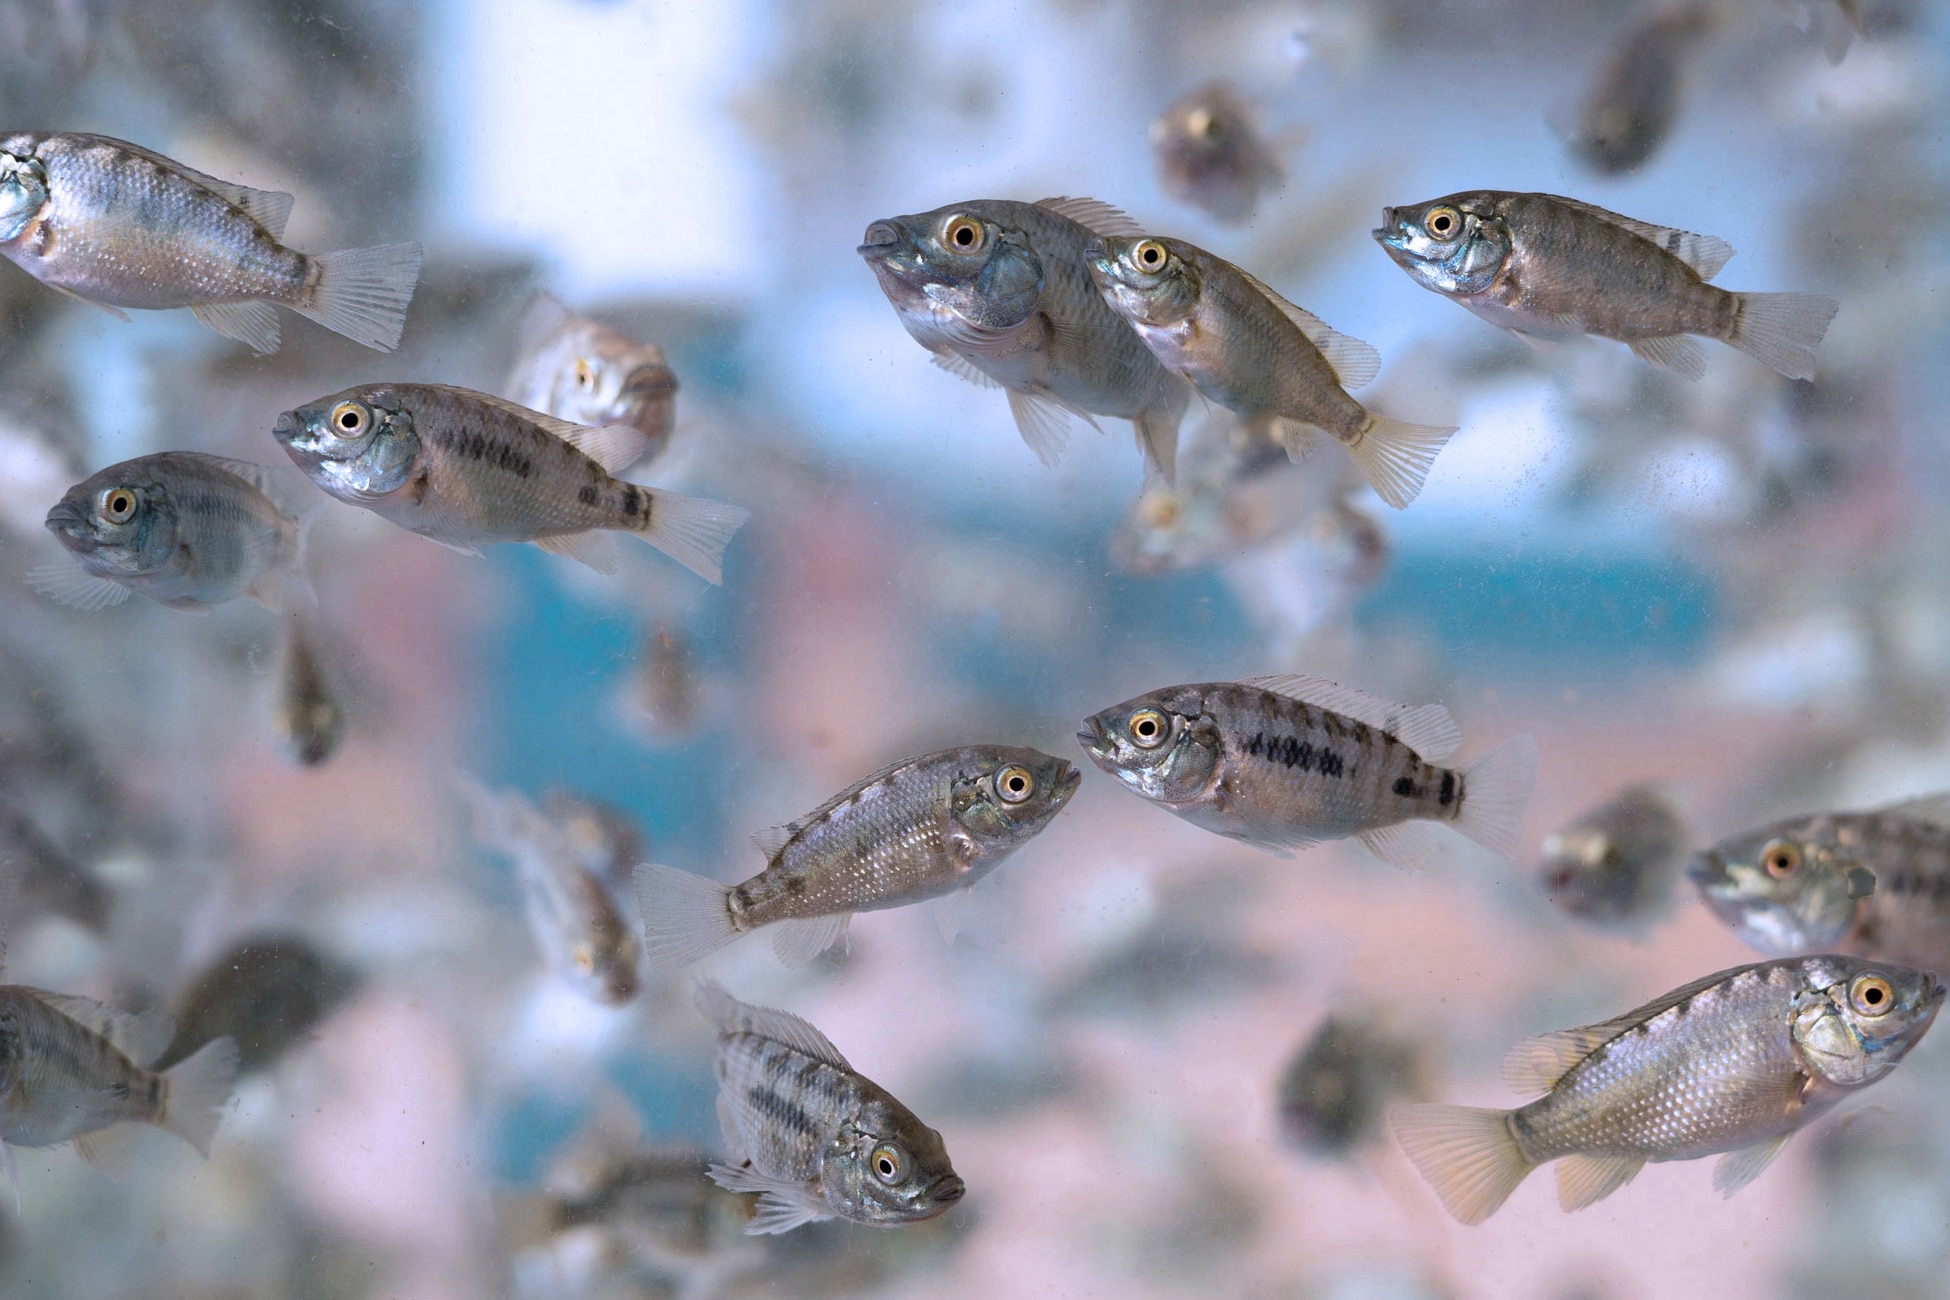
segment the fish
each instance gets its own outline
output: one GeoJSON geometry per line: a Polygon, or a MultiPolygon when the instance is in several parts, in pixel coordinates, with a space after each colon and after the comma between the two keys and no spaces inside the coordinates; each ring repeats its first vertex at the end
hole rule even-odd
{"type": "Polygon", "coordinates": [[[346,714],[320,646],[317,632],[307,614],[294,612],[282,638],[280,661],[277,671],[277,693],[271,721],[285,754],[302,766],[313,767],[324,763],[336,752],[345,732],[346,714]]]}
{"type": "Polygon", "coordinates": [[[170,608],[200,612],[247,593],[269,609],[282,606],[286,579],[300,572],[300,519],[278,505],[268,469],[252,463],[190,451],[169,451],[111,465],[71,488],[46,516],[46,526],[80,563],[80,570],[65,564],[35,567],[28,575],[29,584],[54,600],[85,612],[117,605],[136,593],[170,608]]]}
{"type": "Polygon", "coordinates": [[[543,814],[554,824],[586,870],[615,889],[629,890],[632,886],[634,867],[648,856],[646,842],[634,818],[611,804],[558,787],[545,793],[542,805],[543,814]]]}
{"type": "Polygon", "coordinates": [[[669,736],[682,736],[696,723],[701,704],[702,689],[696,660],[684,632],[659,623],[640,654],[641,664],[631,678],[626,694],[628,706],[657,732],[669,736]]]}
{"type": "Polygon", "coordinates": [[[756,1213],[745,1230],[752,1235],[776,1234],[829,1217],[885,1228],[927,1220],[944,1213],[965,1194],[965,1184],[953,1168],[941,1136],[877,1084],[856,1071],[818,1029],[791,1013],[741,1003],[715,982],[703,982],[696,993],[699,1009],[719,1031],[715,1061],[720,1123],[730,1160],[710,1166],[711,1179],[726,1190],[759,1194],[756,1213]]]}
{"type": "Polygon", "coordinates": [[[734,1252],[734,1243],[744,1244],[744,1228],[750,1220],[749,1198],[722,1189],[708,1178],[709,1156],[687,1147],[654,1147],[592,1160],[578,1187],[549,1196],[543,1212],[547,1231],[557,1234],[594,1226],[604,1230],[642,1266],[661,1276],[682,1276],[692,1269],[702,1269],[734,1252]]]}
{"type": "Polygon", "coordinates": [[[1705,3],[1654,0],[1630,21],[1596,73],[1590,91],[1579,106],[1566,138],[1572,153],[1592,168],[1607,174],[1635,171],[1650,158],[1668,136],[1681,99],[1687,62],[1712,23],[1705,3]]]}
{"type": "Polygon", "coordinates": [[[64,917],[97,934],[105,934],[114,895],[95,874],[60,849],[22,809],[0,801],[0,879],[13,896],[0,898],[16,916],[50,913],[64,917]]]}
{"type": "Polygon", "coordinates": [[[1601,927],[1632,926],[1663,914],[1669,908],[1673,886],[1688,849],[1686,826],[1670,800],[1653,788],[1635,785],[1544,839],[1540,849],[1539,879],[1552,904],[1568,915],[1601,927]]]}
{"type": "Polygon", "coordinates": [[[1191,397],[1189,386],[1166,370],[1094,289],[1081,253],[1092,237],[1138,234],[1128,216],[1092,198],[1049,198],[1034,204],[1002,200],[977,200],[871,223],[859,248],[907,332],[945,369],[974,383],[1003,387],[1022,438],[1045,466],[1059,464],[1072,416],[1094,426],[1096,414],[1130,419],[1152,469],[1168,481],[1174,476],[1178,428],[1191,397]]]}
{"type": "Polygon", "coordinates": [[[1194,245],[1172,238],[1104,236],[1088,243],[1083,254],[1091,277],[1110,308],[1126,321],[1165,367],[1188,381],[1208,400],[1244,416],[1276,419],[1289,457],[1298,463],[1311,451],[1314,430],[1324,431],[1346,449],[1377,494],[1393,508],[1405,508],[1418,494],[1437,453],[1456,429],[1399,422],[1369,410],[1346,391],[1373,381],[1381,362],[1372,346],[1335,331],[1240,268],[1194,245]]]}
{"type": "Polygon", "coordinates": [[[1734,293],[1707,283],[1733,255],[1734,249],[1718,238],[1657,226],[1576,200],[1548,194],[1483,191],[1453,194],[1430,202],[1383,209],[1381,227],[1372,232],[1389,256],[1420,285],[1454,300],[1488,322],[1528,339],[1551,340],[1585,333],[1626,342],[1641,359],[1696,380],[1705,374],[1705,352],[1691,334],[1721,340],[1792,380],[1816,377],[1816,350],[1839,306],[1832,297],[1793,293],[1734,293]]]}
{"type": "Polygon", "coordinates": [[[298,933],[270,929],[246,935],[212,958],[171,1000],[176,1030],[158,1059],[156,1068],[167,1068],[189,1058],[201,1044],[222,1038],[235,1043],[236,1069],[240,1077],[269,1070],[360,988],[360,974],[298,933]]]}
{"type": "Polygon", "coordinates": [[[1284,675],[1168,687],[1142,695],[1087,718],[1077,737],[1095,764],[1136,794],[1204,829],[1284,855],[1324,840],[1354,837],[1383,861],[1415,866],[1429,849],[1418,828],[1424,821],[1444,822],[1493,853],[1514,858],[1537,763],[1536,743],[1528,733],[1509,739],[1462,770],[1436,766],[1461,744],[1461,734],[1445,707],[1432,704],[1407,708],[1317,677],[1284,675]]]}
{"type": "Polygon", "coordinates": [[[660,346],[637,341],[594,319],[576,315],[551,295],[539,292],[526,308],[518,327],[518,357],[503,387],[505,396],[517,404],[578,425],[597,427],[620,424],[635,427],[646,436],[635,464],[654,460],[667,446],[674,427],[678,381],[660,346]]]}
{"type": "Polygon", "coordinates": [[[457,551],[478,556],[486,543],[529,542],[607,574],[618,561],[607,530],[635,535],[715,585],[721,583],[723,550],[750,514],[736,506],[643,487],[611,477],[616,470],[639,459],[646,435],[632,426],[581,427],[482,393],[443,385],[382,383],[351,388],[280,414],[272,433],[295,463],[326,493],[457,551]]]}
{"type": "Polygon", "coordinates": [[[647,862],[637,869],[637,895],[650,964],[662,974],[683,969],[754,929],[773,924],[775,953],[789,966],[802,965],[843,939],[852,914],[942,898],[936,921],[950,941],[956,925],[955,900],[1046,827],[1075,794],[1081,776],[1069,762],[1026,748],[977,744],[900,760],[873,772],[796,821],[759,832],[752,840],[768,863],[763,871],[740,884],[726,885],[671,867],[647,862]]]}
{"type": "Polygon", "coordinates": [[[1727,838],[1694,857],[1687,872],[1711,910],[1745,942],[1768,956],[1833,951],[1930,970],[1950,978],[1950,795],[1935,794],[1875,811],[1825,813],[1788,819],[1727,838]]]}
{"type": "Polygon", "coordinates": [[[601,1006],[621,1006],[633,1000],[640,988],[638,969],[641,953],[635,927],[611,893],[605,878],[590,870],[585,857],[567,833],[516,791],[491,791],[469,778],[460,778],[460,790],[474,817],[476,838],[514,861],[530,928],[549,968],[578,993],[601,1006]]]}
{"type": "Polygon", "coordinates": [[[1202,211],[1225,225],[1241,225],[1250,220],[1264,194],[1281,186],[1286,172],[1270,144],[1264,138],[1251,108],[1231,86],[1221,80],[1202,85],[1173,102],[1148,128],[1160,186],[1167,194],[1202,211]]]}
{"type": "Polygon", "coordinates": [[[1394,1098],[1419,1093],[1420,1054],[1414,1043],[1368,1024],[1366,1016],[1331,1014],[1299,1050],[1284,1072],[1277,1089],[1281,1133],[1291,1143],[1314,1156],[1341,1157],[1372,1137],[1394,1098]]]}
{"type": "Polygon", "coordinates": [[[280,322],[272,304],[283,305],[354,341],[383,352],[397,348],[422,261],[421,244],[401,243],[314,255],[297,252],[280,243],[294,201],[291,194],[258,190],[213,178],[132,143],[90,134],[22,132],[0,137],[0,253],[47,286],[128,319],[122,308],[153,310],[188,307],[203,324],[264,354],[280,347],[280,322]]]}
{"type": "Polygon", "coordinates": [[[1513,1111],[1427,1103],[1398,1107],[1390,1117],[1402,1148],[1451,1214],[1465,1224],[1478,1224],[1495,1212],[1534,1167],[1557,1159],[1559,1202],[1566,1212],[1586,1208],[1630,1182],[1645,1163],[1723,1155],[1714,1172],[1715,1188],[1730,1197],[1763,1172],[1794,1134],[1849,1096],[1888,1075],[1931,1026],[1946,989],[1933,974],[1834,954],[1755,963],[1708,975],[1609,1021],[1543,1035],[1519,1044],[1504,1061],[1504,1080],[1515,1092],[1544,1095],[1513,1111]]]}

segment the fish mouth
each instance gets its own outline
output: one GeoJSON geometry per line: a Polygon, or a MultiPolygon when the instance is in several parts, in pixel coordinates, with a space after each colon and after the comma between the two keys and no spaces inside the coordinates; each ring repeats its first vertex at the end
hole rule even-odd
{"type": "Polygon", "coordinates": [[[1064,763],[1054,783],[1054,797],[1056,802],[1061,803],[1067,802],[1080,786],[1082,775],[1080,770],[1073,765],[1064,763]]]}
{"type": "Polygon", "coordinates": [[[51,507],[45,519],[45,525],[50,531],[78,539],[86,536],[89,532],[87,516],[77,504],[64,499],[51,507]]]}
{"type": "Polygon", "coordinates": [[[1114,750],[1109,738],[1098,719],[1094,716],[1085,720],[1084,728],[1076,733],[1076,738],[1087,752],[1094,758],[1108,758],[1114,750]]]}
{"type": "Polygon", "coordinates": [[[672,394],[678,391],[679,383],[675,375],[666,367],[653,365],[640,368],[630,374],[623,388],[624,395],[635,397],[645,397],[672,394]]]}
{"type": "Polygon", "coordinates": [[[951,1174],[940,1180],[931,1191],[930,1199],[934,1204],[944,1206],[953,1204],[963,1198],[966,1192],[965,1182],[960,1176],[951,1174]]]}
{"type": "Polygon", "coordinates": [[[279,415],[273,426],[272,433],[275,439],[284,445],[291,445],[301,433],[301,425],[296,411],[288,410],[279,415]]]}
{"type": "Polygon", "coordinates": [[[890,220],[878,220],[869,225],[861,243],[855,250],[864,258],[870,261],[883,261],[906,244],[905,232],[898,223],[890,220]]]}

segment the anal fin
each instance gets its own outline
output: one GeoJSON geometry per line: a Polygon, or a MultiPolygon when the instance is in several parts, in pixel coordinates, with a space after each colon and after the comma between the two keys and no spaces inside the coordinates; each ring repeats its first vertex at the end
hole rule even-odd
{"type": "Polygon", "coordinates": [[[613,574],[618,566],[618,553],[612,536],[604,532],[592,530],[579,533],[566,534],[536,539],[536,545],[546,552],[574,560],[601,574],[613,574]]]}
{"type": "Polygon", "coordinates": [[[1725,1154],[1715,1165],[1713,1177],[1714,1187],[1726,1197],[1731,1197],[1760,1175],[1784,1149],[1792,1135],[1792,1131],[1770,1140],[1725,1154]]]}
{"type": "Polygon", "coordinates": [[[1603,1200],[1636,1176],[1645,1162],[1641,1157],[1597,1154],[1570,1155],[1557,1162],[1557,1184],[1560,1207],[1567,1212],[1579,1210],[1603,1200]]]}
{"type": "Polygon", "coordinates": [[[1633,353],[1653,365],[1673,371],[1690,380],[1698,380],[1705,375],[1706,361],[1703,347],[1694,339],[1686,335],[1674,335],[1660,338],[1636,340],[1629,345],[1633,353]]]}
{"type": "Polygon", "coordinates": [[[852,913],[841,912],[822,916],[789,919],[776,924],[772,938],[773,949],[781,961],[789,967],[803,966],[843,939],[852,913]]]}
{"type": "Polygon", "coordinates": [[[281,329],[275,308],[269,303],[257,300],[238,302],[193,304],[190,310],[198,320],[226,337],[244,343],[260,354],[274,353],[280,349],[281,329]]]}
{"type": "Polygon", "coordinates": [[[1392,866],[1409,870],[1420,870],[1439,849],[1438,831],[1434,823],[1421,820],[1410,820],[1361,832],[1356,837],[1360,843],[1378,858],[1392,866]]]}
{"type": "Polygon", "coordinates": [[[86,1163],[117,1181],[126,1180],[131,1162],[130,1138],[126,1125],[117,1125],[73,1138],[72,1145],[77,1155],[86,1163]]]}

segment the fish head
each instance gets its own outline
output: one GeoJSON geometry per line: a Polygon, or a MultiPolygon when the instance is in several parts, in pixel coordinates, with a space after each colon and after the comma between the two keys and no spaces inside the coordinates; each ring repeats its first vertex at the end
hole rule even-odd
{"type": "Polygon", "coordinates": [[[1069,801],[1080,784],[1080,772],[1068,761],[1031,749],[999,746],[972,752],[952,779],[951,802],[953,820],[969,835],[983,857],[1009,851],[1041,831],[1069,801]]]}
{"type": "Polygon", "coordinates": [[[925,1220],[941,1215],[965,1194],[965,1183],[953,1169],[941,1135],[888,1096],[873,1097],[862,1106],[857,1121],[841,1130],[821,1161],[819,1180],[823,1196],[840,1216],[854,1221],[888,1225],[925,1220]]]}
{"type": "Polygon", "coordinates": [[[1874,877],[1831,817],[1816,817],[1781,823],[1730,838],[1694,857],[1687,872],[1710,908],[1747,943],[1765,953],[1784,956],[1829,949],[1839,945],[1855,923],[1866,896],[1873,891],[1874,877]]]}
{"type": "Polygon", "coordinates": [[[1381,227],[1371,232],[1391,258],[1419,283],[1433,291],[1455,296],[1471,296],[1487,290],[1509,261],[1515,245],[1507,223],[1496,210],[1493,195],[1454,195],[1418,205],[1384,208],[1381,227]]]}
{"type": "Polygon", "coordinates": [[[1864,1087],[1890,1072],[1930,1027],[1944,998],[1945,986],[1930,972],[1845,957],[1824,956],[1806,959],[1806,988],[1794,999],[1792,1037],[1804,1060],[1827,1083],[1843,1088],[1864,1087]]]}
{"type": "Polygon", "coordinates": [[[1078,738],[1094,763],[1144,798],[1172,805],[1200,797],[1218,773],[1221,750],[1215,721],[1204,710],[1202,693],[1196,687],[1173,687],[1141,696],[1087,718],[1078,738]]]}
{"type": "Polygon", "coordinates": [[[44,164],[37,157],[0,151],[0,243],[13,241],[21,236],[42,216],[49,199],[48,182],[44,164]]]}
{"type": "Polygon", "coordinates": [[[655,436],[667,434],[678,381],[659,346],[640,343],[593,321],[560,334],[551,359],[547,412],[583,425],[632,424],[655,436]]]}
{"type": "Polygon", "coordinates": [[[951,338],[958,333],[982,334],[1009,330],[1025,322],[1035,310],[1045,284],[1042,261],[1026,232],[983,214],[979,204],[962,204],[922,214],[883,219],[870,224],[858,251],[873,269],[884,292],[906,322],[926,320],[951,338]]]}
{"type": "Polygon", "coordinates": [[[1553,904],[1569,914],[1590,919],[1612,918],[1630,907],[1632,880],[1626,871],[1625,850],[1618,838],[1600,827],[1585,825],[1569,827],[1546,837],[1541,847],[1540,881],[1553,904]]]}
{"type": "Polygon", "coordinates": [[[1144,326],[1168,326],[1184,320],[1196,310],[1201,289],[1197,267],[1185,256],[1185,247],[1177,241],[1150,237],[1094,236],[1083,251],[1084,264],[1107,304],[1120,316],[1144,326]]]}
{"type": "Polygon", "coordinates": [[[412,415],[392,386],[380,385],[344,391],[280,414],[272,433],[294,462],[321,488],[342,499],[357,502],[385,497],[408,484],[421,450],[412,415]]]}
{"type": "Polygon", "coordinates": [[[166,484],[136,461],[107,468],[74,487],[48,513],[44,524],[90,573],[109,578],[131,578],[158,573],[168,567],[177,548],[176,515],[166,484]]]}

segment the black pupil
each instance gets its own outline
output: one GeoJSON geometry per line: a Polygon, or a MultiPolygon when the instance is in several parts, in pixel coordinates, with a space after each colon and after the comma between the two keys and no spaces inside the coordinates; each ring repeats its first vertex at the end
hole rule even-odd
{"type": "Polygon", "coordinates": [[[1863,997],[1866,1003],[1873,1006],[1881,1001],[1883,997],[1881,990],[1875,987],[1871,987],[1865,990],[1863,997]]]}
{"type": "Polygon", "coordinates": [[[348,429],[356,427],[359,422],[359,418],[356,412],[348,410],[340,415],[341,426],[348,429]]]}
{"type": "Polygon", "coordinates": [[[1011,792],[1020,793],[1024,787],[1024,782],[1022,777],[1018,775],[1012,775],[1007,782],[1008,788],[1011,792]]]}
{"type": "Polygon", "coordinates": [[[1153,720],[1147,718],[1142,720],[1138,724],[1138,730],[1139,734],[1147,737],[1153,734],[1156,729],[1156,725],[1153,720]]]}
{"type": "Polygon", "coordinates": [[[954,234],[954,241],[961,246],[966,247],[972,244],[974,237],[973,228],[967,225],[958,226],[954,234]]]}
{"type": "Polygon", "coordinates": [[[1147,265],[1155,265],[1159,259],[1157,250],[1148,248],[1143,252],[1143,259],[1147,265]]]}
{"type": "Polygon", "coordinates": [[[879,1163],[879,1170],[884,1175],[891,1175],[894,1171],[894,1165],[890,1159],[883,1157],[879,1163]]]}
{"type": "Polygon", "coordinates": [[[118,514],[126,512],[129,508],[129,501],[125,495],[118,494],[111,498],[111,511],[118,514]]]}
{"type": "Polygon", "coordinates": [[[1444,214],[1434,218],[1433,227],[1438,234],[1447,233],[1451,225],[1451,220],[1448,215],[1444,214]]]}

